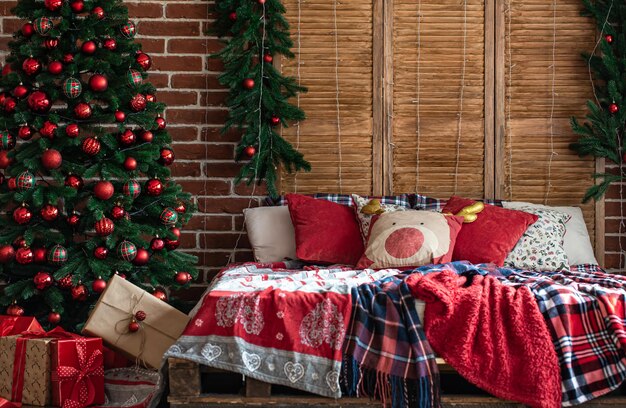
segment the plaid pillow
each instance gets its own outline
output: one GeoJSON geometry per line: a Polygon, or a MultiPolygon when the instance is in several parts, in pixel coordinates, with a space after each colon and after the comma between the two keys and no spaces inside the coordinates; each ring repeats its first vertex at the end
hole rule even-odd
{"type": "MultiPolygon", "coordinates": [[[[413,209],[419,210],[423,210],[441,212],[445,206],[448,200],[439,199],[418,194],[413,195],[414,200],[412,206],[413,209]]],[[[482,200],[484,203],[494,205],[498,207],[502,207],[502,200],[484,199],[482,200]]]]}
{"type": "MultiPolygon", "coordinates": [[[[369,199],[378,198],[382,204],[390,204],[402,206],[411,209],[412,195],[408,194],[400,194],[402,195],[390,196],[364,196],[364,198],[369,199]]],[[[350,206],[355,205],[350,194],[340,194],[318,193],[316,194],[308,194],[306,195],[318,199],[329,201],[343,205],[350,206]]],[[[288,205],[285,196],[280,196],[276,198],[267,197],[265,201],[267,206],[281,206],[288,205]]]]}

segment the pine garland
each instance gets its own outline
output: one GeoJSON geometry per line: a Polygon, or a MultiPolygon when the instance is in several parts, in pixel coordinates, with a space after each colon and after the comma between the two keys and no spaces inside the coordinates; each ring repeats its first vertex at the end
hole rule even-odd
{"type": "Polygon", "coordinates": [[[310,171],[310,165],[299,152],[276,131],[279,125],[286,126],[291,122],[305,120],[305,113],[287,100],[302,92],[306,92],[306,88],[299,86],[294,78],[284,76],[273,65],[274,56],[281,55],[289,59],[295,57],[290,50],[293,45],[289,33],[289,26],[284,16],[285,10],[279,0],[224,0],[216,2],[217,19],[214,24],[214,31],[220,37],[231,36],[226,39],[224,48],[212,56],[223,60],[224,70],[218,79],[220,83],[230,89],[228,100],[229,115],[223,129],[223,133],[234,127],[242,131],[242,138],[236,149],[236,160],[249,159],[242,167],[236,182],[246,179],[248,184],[266,182],[268,193],[275,197],[278,193],[276,185],[279,166],[289,173],[302,170],[310,171]]]}
{"type": "Polygon", "coordinates": [[[585,8],[583,14],[594,18],[602,35],[599,45],[600,52],[593,55],[585,54],[584,58],[588,61],[593,74],[595,90],[595,98],[587,102],[588,112],[585,123],[581,123],[575,118],[571,119],[572,130],[580,136],[577,142],[571,144],[570,148],[574,150],[581,156],[591,155],[600,158],[604,158],[620,166],[619,174],[607,173],[596,173],[593,177],[599,182],[588,189],[584,197],[585,202],[591,199],[600,199],[614,182],[623,181],[626,177],[621,166],[626,159],[624,155],[624,137],[626,126],[626,74],[626,38],[623,25],[626,20],[626,3],[618,0],[583,0],[585,8]]]}

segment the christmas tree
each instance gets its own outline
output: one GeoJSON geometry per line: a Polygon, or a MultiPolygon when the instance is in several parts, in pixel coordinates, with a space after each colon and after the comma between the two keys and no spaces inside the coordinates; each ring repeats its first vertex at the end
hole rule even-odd
{"type": "Polygon", "coordinates": [[[582,124],[574,117],[571,122],[574,132],[580,136],[578,141],[569,146],[581,156],[590,155],[600,158],[604,158],[620,166],[619,173],[598,173],[593,175],[598,182],[587,190],[584,201],[601,198],[606,192],[611,184],[626,179],[622,164],[626,159],[624,152],[623,139],[626,128],[626,110],[623,109],[626,95],[626,38],[624,28],[626,17],[626,3],[618,1],[583,0],[585,8],[584,14],[594,18],[601,34],[598,46],[600,52],[593,55],[584,55],[593,73],[594,99],[587,102],[589,112],[586,116],[586,121],[582,124]]]}
{"type": "Polygon", "coordinates": [[[0,82],[0,168],[5,169],[0,188],[0,206],[5,212],[0,218],[0,277],[7,283],[0,300],[9,315],[27,314],[36,316],[52,325],[60,324],[68,329],[79,330],[109,277],[116,273],[166,301],[165,287],[181,288],[196,276],[194,257],[176,250],[181,226],[189,219],[193,210],[190,195],[170,179],[169,165],[175,160],[163,113],[165,105],[156,101],[155,88],[145,80],[152,59],[133,40],[136,28],[128,18],[127,8],[118,0],[20,0],[12,13],[27,21],[14,36],[0,82]]]}
{"type": "Polygon", "coordinates": [[[273,65],[274,56],[279,55],[289,58],[294,56],[290,49],[293,45],[289,32],[289,26],[284,16],[285,10],[280,0],[223,0],[215,3],[217,18],[214,25],[214,31],[219,37],[229,36],[223,49],[213,56],[224,61],[224,71],[219,77],[220,83],[231,89],[228,100],[229,116],[224,127],[224,133],[234,126],[242,130],[243,136],[236,150],[237,159],[250,159],[243,165],[236,182],[246,178],[248,183],[265,181],[270,195],[277,195],[276,183],[279,166],[289,173],[301,170],[310,171],[310,165],[298,151],[276,131],[280,125],[287,126],[289,122],[305,120],[304,112],[288,100],[307,90],[297,84],[295,78],[283,76],[273,65]]]}

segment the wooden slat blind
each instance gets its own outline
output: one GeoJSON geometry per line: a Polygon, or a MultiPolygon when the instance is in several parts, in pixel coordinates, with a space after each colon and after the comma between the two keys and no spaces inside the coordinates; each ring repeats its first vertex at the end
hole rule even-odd
{"type": "MultiPolygon", "coordinates": [[[[300,126],[299,143],[297,125],[283,130],[283,135],[299,149],[311,163],[313,170],[309,173],[300,173],[296,176],[283,175],[282,191],[296,191],[305,193],[320,192],[371,194],[373,186],[372,162],[373,108],[373,61],[372,0],[341,2],[337,1],[336,8],[337,37],[335,34],[334,2],[327,0],[300,0],[300,73],[301,83],[309,88],[309,92],[300,96],[300,104],[308,117],[300,126]],[[337,95],[339,99],[339,114],[340,136],[337,126],[337,95]],[[336,54],[339,58],[336,66],[336,54]]],[[[298,0],[285,0],[285,5],[294,43],[293,53],[298,53],[298,0]]],[[[297,59],[282,61],[282,70],[287,75],[298,77],[297,59]]]]}
{"type": "MultiPolygon", "coordinates": [[[[500,198],[521,201],[527,201],[557,205],[579,205],[585,191],[591,183],[591,176],[595,165],[593,160],[583,160],[567,147],[576,139],[569,125],[570,116],[583,117],[586,110],[585,103],[593,95],[586,62],[581,58],[581,52],[593,50],[595,28],[590,18],[580,16],[582,5],[579,0],[557,0],[555,15],[552,1],[540,0],[503,0],[499,30],[504,40],[504,63],[501,67],[498,83],[505,90],[496,119],[500,132],[501,151],[496,157],[499,169],[497,182],[500,198]],[[554,107],[551,101],[554,85],[554,107]],[[553,83],[552,68],[555,74],[553,83]],[[556,22],[556,38],[554,28],[556,22]]],[[[583,206],[591,237],[594,230],[594,207],[591,203],[583,206]]]]}
{"type": "Polygon", "coordinates": [[[435,2],[411,0],[394,0],[393,23],[393,192],[417,192],[427,195],[445,198],[455,193],[461,195],[478,198],[484,197],[485,123],[484,117],[485,75],[485,0],[467,0],[467,11],[462,0],[442,0],[435,2]],[[458,118],[461,111],[460,97],[462,84],[463,46],[465,13],[467,30],[462,116],[460,124],[458,118]],[[457,138],[460,142],[458,172],[455,186],[457,138]],[[418,7],[421,12],[418,50],[418,7]],[[418,58],[419,62],[419,99],[418,94],[418,58]],[[461,128],[460,139],[458,134],[459,124],[461,128]],[[419,135],[418,130],[418,109],[419,113],[419,135]]]}

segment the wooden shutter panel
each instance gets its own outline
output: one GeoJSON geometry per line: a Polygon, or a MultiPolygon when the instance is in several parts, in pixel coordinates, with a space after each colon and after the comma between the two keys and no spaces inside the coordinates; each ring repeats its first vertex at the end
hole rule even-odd
{"type": "MultiPolygon", "coordinates": [[[[303,193],[326,192],[371,194],[373,186],[372,161],[373,108],[372,9],[372,0],[341,2],[337,1],[337,52],[339,63],[336,71],[335,34],[333,0],[300,0],[300,76],[302,85],[307,86],[310,92],[301,95],[300,104],[308,118],[300,124],[298,141],[298,128],[295,124],[283,130],[283,136],[298,148],[312,164],[311,173],[300,172],[297,176],[283,174],[282,190],[286,192],[295,191],[303,193]],[[339,115],[341,144],[338,139],[336,97],[339,93],[339,115]],[[337,91],[336,73],[339,86],[337,91]]],[[[293,53],[298,53],[298,0],[285,0],[285,5],[294,43],[293,53]]],[[[297,58],[292,60],[282,59],[282,70],[287,75],[297,77],[297,58]]]]}
{"type": "MultiPolygon", "coordinates": [[[[585,102],[593,95],[586,61],[581,56],[581,52],[589,52],[593,49],[595,28],[592,20],[581,16],[582,5],[579,0],[557,0],[556,16],[553,22],[553,2],[544,0],[511,0],[508,13],[507,3],[502,0],[502,16],[498,30],[502,34],[505,63],[501,67],[496,84],[506,89],[497,114],[497,127],[500,131],[498,186],[501,199],[532,202],[553,205],[580,205],[585,191],[592,183],[591,175],[594,170],[595,162],[591,159],[582,160],[568,148],[569,144],[577,139],[571,130],[569,122],[571,116],[584,117],[586,111],[585,102]],[[552,109],[552,76],[554,21],[556,25],[554,80],[555,101],[552,109]],[[549,137],[551,125],[553,130],[553,138],[549,137]],[[553,109],[553,120],[549,118],[553,109]]],[[[590,203],[582,206],[592,239],[594,235],[594,204],[590,203]]]]}
{"type": "Polygon", "coordinates": [[[459,154],[458,174],[455,187],[456,162],[462,76],[464,25],[464,2],[459,0],[421,1],[421,20],[419,35],[421,53],[419,59],[419,101],[417,76],[418,62],[418,12],[419,2],[415,0],[393,0],[393,192],[413,192],[447,199],[453,193],[481,199],[485,194],[485,119],[485,0],[467,0],[467,32],[465,78],[459,154]],[[418,151],[418,103],[419,107],[419,156],[418,151]]]}

